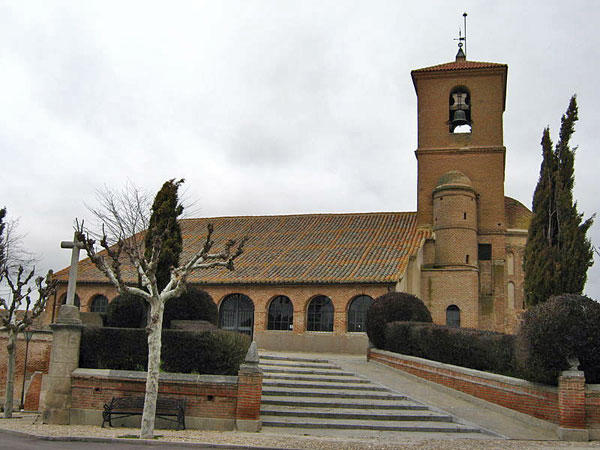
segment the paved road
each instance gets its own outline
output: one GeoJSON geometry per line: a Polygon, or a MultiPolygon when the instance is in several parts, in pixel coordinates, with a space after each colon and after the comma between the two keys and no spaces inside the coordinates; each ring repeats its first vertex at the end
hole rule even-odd
{"type": "Polygon", "coordinates": [[[64,441],[55,441],[38,439],[33,437],[22,436],[6,433],[0,433],[0,450],[79,450],[83,449],[88,450],[107,450],[116,448],[126,450],[161,450],[173,448],[180,449],[185,449],[200,448],[208,450],[223,450],[223,447],[207,447],[196,444],[189,444],[162,442],[153,442],[150,446],[146,443],[141,443],[137,444],[132,441],[116,442],[104,443],[100,442],[64,441]]]}

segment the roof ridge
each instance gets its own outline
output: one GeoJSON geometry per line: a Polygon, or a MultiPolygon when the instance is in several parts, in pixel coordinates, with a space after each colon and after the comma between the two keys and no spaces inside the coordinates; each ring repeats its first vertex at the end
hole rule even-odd
{"type": "Polygon", "coordinates": [[[453,61],[447,62],[412,70],[411,73],[416,73],[441,70],[439,71],[448,70],[475,69],[495,68],[508,67],[507,63],[502,63],[482,61],[476,61],[467,60],[463,61],[453,61]]]}
{"type": "Polygon", "coordinates": [[[178,220],[183,221],[191,221],[217,219],[231,219],[254,218],[302,217],[305,216],[356,216],[379,215],[384,214],[388,215],[407,214],[416,214],[416,211],[374,211],[372,212],[358,212],[336,213],[306,213],[284,214],[271,214],[257,215],[221,216],[205,217],[183,218],[178,220]]]}

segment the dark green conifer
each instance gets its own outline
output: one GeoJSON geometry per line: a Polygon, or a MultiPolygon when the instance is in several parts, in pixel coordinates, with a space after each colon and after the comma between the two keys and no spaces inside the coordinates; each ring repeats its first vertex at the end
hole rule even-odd
{"type": "Polygon", "coordinates": [[[574,131],[574,124],[578,119],[576,97],[572,96],[567,112],[561,118],[560,140],[554,149],[548,128],[544,129],[541,143],[543,156],[540,172],[540,177],[534,193],[532,209],[534,214],[529,229],[529,234],[524,256],[525,284],[524,288],[527,306],[532,306],[545,301],[553,295],[568,294],[581,294],[585,284],[587,271],[593,262],[592,244],[586,236],[587,231],[592,224],[593,217],[583,221],[583,215],[578,213],[576,203],[573,199],[575,149],[570,147],[570,139],[574,131]]]}
{"type": "Polygon", "coordinates": [[[151,256],[153,242],[157,238],[162,239],[162,243],[156,276],[158,289],[162,291],[169,281],[170,277],[171,268],[179,266],[179,257],[182,250],[182,239],[181,230],[177,218],[183,213],[183,207],[178,200],[178,188],[184,181],[183,179],[176,181],[173,179],[164,183],[162,187],[156,195],[152,208],[148,231],[145,238],[145,256],[148,261],[151,256]]]}

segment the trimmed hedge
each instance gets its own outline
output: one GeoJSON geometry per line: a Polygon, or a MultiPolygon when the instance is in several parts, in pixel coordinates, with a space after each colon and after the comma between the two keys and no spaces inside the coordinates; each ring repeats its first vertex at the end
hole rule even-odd
{"type": "Polygon", "coordinates": [[[432,322],[432,318],[428,309],[420,299],[414,295],[403,292],[389,292],[375,299],[367,311],[366,322],[366,332],[371,342],[378,348],[385,349],[386,343],[386,324],[390,322],[400,321],[419,322],[432,322]]]}
{"type": "Polygon", "coordinates": [[[144,299],[133,295],[126,294],[118,296],[109,303],[105,322],[107,327],[126,328],[143,328],[146,324],[147,307],[144,299]]]}
{"type": "Polygon", "coordinates": [[[213,374],[226,375],[237,375],[240,365],[244,360],[250,344],[250,339],[247,335],[231,331],[203,332],[197,333],[178,330],[171,330],[170,332],[163,334],[163,348],[161,368],[168,372],[213,374]]]}
{"type": "Polygon", "coordinates": [[[556,385],[560,372],[569,369],[567,359],[571,356],[576,356],[580,362],[580,370],[584,370],[587,383],[600,383],[600,304],[585,296],[569,294],[552,297],[547,301],[525,312],[522,324],[518,334],[516,351],[519,368],[529,380],[556,385]]]}
{"type": "Polygon", "coordinates": [[[429,323],[401,322],[395,322],[387,324],[385,350],[408,355],[420,357],[444,363],[511,376],[520,376],[515,367],[514,348],[515,336],[479,330],[442,326],[429,323]]]}
{"type": "Polygon", "coordinates": [[[164,328],[170,328],[171,320],[204,320],[218,326],[218,308],[213,299],[206,291],[193,287],[188,287],[186,291],[180,297],[169,300],[165,305],[163,320],[163,324],[164,328]]]}
{"type": "Polygon", "coordinates": [[[147,363],[148,351],[146,330],[141,328],[134,328],[84,327],[81,338],[79,367],[86,368],[112,369],[119,370],[147,370],[147,363]]]}
{"type": "MultiPolygon", "coordinates": [[[[214,331],[198,332],[178,330],[162,330],[161,369],[168,372],[231,375],[236,375],[250,345],[250,337],[239,333],[227,331],[214,331]]],[[[89,368],[127,370],[147,370],[147,359],[148,353],[146,329],[110,328],[84,327],[80,347],[80,367],[89,368]]]]}

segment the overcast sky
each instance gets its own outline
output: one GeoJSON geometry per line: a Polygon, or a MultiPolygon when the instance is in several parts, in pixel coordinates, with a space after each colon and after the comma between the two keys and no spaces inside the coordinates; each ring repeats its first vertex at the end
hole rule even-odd
{"type": "MultiPolygon", "coordinates": [[[[463,11],[468,11],[468,59],[509,64],[504,136],[507,149],[505,193],[530,207],[541,160],[540,140],[543,128],[549,124],[555,142],[561,117],[572,94],[577,93],[581,116],[572,142],[577,146],[575,199],[586,218],[600,209],[598,190],[598,125],[600,121],[599,57],[600,35],[598,30],[600,1],[466,1],[216,1],[0,1],[0,141],[1,161],[0,206],[7,206],[10,218],[20,218],[19,230],[26,234],[25,246],[40,255],[39,271],[68,267],[70,252],[60,249],[60,241],[72,238],[74,218],[92,218],[84,205],[95,205],[95,191],[105,186],[119,189],[128,179],[154,194],[167,178],[185,178],[186,197],[196,202],[192,216],[248,215],[329,212],[408,211],[416,210],[416,98],[409,71],[454,60],[463,11]]],[[[587,294],[600,300],[600,262],[588,272],[587,294]]],[[[600,218],[591,231],[592,241],[600,246],[600,218]]]]}

